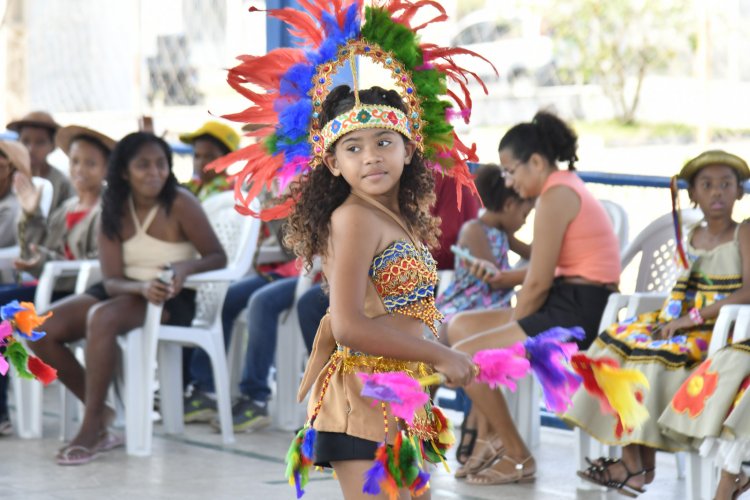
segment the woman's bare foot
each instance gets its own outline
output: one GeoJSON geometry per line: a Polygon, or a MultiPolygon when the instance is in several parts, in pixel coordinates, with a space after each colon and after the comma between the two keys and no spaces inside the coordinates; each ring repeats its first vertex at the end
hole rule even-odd
{"type": "Polygon", "coordinates": [[[468,477],[469,484],[482,485],[496,485],[523,482],[529,482],[535,480],[536,466],[533,456],[529,455],[524,458],[506,455],[492,465],[468,477]]]}
{"type": "Polygon", "coordinates": [[[732,474],[722,469],[720,480],[715,493],[714,500],[733,500],[739,497],[744,492],[750,489],[750,479],[742,472],[739,474],[732,474]]]}

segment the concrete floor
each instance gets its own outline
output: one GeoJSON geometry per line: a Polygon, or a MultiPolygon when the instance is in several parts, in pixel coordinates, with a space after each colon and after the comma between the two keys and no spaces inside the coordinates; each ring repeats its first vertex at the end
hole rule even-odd
{"type": "MultiPolygon", "coordinates": [[[[86,500],[155,499],[228,499],[241,498],[270,500],[295,498],[293,489],[285,482],[283,459],[291,437],[291,433],[270,430],[238,435],[234,446],[222,446],[218,435],[206,425],[188,425],[183,436],[165,436],[160,426],[156,425],[153,455],[147,458],[128,457],[122,449],[111,451],[87,466],[59,467],[52,459],[61,444],[57,437],[59,426],[53,396],[45,394],[44,438],[37,440],[22,440],[16,437],[0,438],[0,499],[39,500],[66,499],[86,500]]],[[[457,480],[440,468],[433,476],[432,499],[530,499],[541,500],[626,498],[615,494],[576,490],[573,432],[542,428],[541,444],[535,451],[539,473],[534,484],[487,487],[472,486],[457,480]]],[[[658,478],[640,498],[668,500],[686,499],[686,482],[678,479],[673,455],[660,454],[658,458],[658,478]]],[[[330,474],[315,472],[304,496],[308,500],[341,498],[337,483],[330,474]]],[[[451,451],[451,468],[457,466],[451,451]]]]}

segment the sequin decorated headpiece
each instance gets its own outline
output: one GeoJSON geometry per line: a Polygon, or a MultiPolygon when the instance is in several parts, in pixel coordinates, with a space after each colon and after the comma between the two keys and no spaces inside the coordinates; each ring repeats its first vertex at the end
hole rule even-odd
{"type": "Polygon", "coordinates": [[[231,177],[236,178],[235,191],[239,212],[268,219],[285,217],[290,211],[295,200],[289,199],[258,214],[249,209],[250,202],[276,179],[283,185],[321,164],[325,152],[342,135],[361,128],[388,128],[396,130],[415,142],[428,164],[457,179],[457,196],[460,205],[462,184],[476,192],[466,162],[478,161],[475,145],[467,146],[458,137],[448,120],[460,116],[468,123],[472,103],[468,88],[469,79],[473,77],[488,92],[479,76],[457,65],[453,56],[468,55],[486,59],[466,49],[445,47],[420,42],[416,33],[427,25],[448,19],[444,8],[436,1],[387,0],[364,8],[364,23],[362,19],[363,0],[298,0],[301,10],[290,8],[269,10],[267,14],[285,22],[296,41],[295,47],[276,49],[262,56],[240,56],[241,63],[229,71],[228,83],[252,103],[242,112],[223,116],[230,120],[261,126],[249,135],[261,139],[256,143],[216,160],[209,167],[221,172],[237,162],[244,162],[243,168],[231,177]],[[361,105],[357,99],[356,57],[367,58],[386,69],[405,106],[407,112],[385,105],[361,105]],[[323,103],[333,86],[333,76],[348,63],[354,76],[355,107],[325,124],[320,123],[323,103]],[[414,26],[412,19],[425,8],[433,8],[438,13],[429,22],[414,26]],[[458,85],[458,92],[448,88],[448,80],[458,85]]]}

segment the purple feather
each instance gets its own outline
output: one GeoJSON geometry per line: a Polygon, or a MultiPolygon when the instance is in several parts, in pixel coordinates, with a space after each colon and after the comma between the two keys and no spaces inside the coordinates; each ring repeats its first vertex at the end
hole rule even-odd
{"type": "Polygon", "coordinates": [[[430,479],[430,474],[424,470],[420,470],[417,477],[410,487],[410,490],[419,492],[418,491],[424,488],[430,479]]]}
{"type": "Polygon", "coordinates": [[[304,491],[301,486],[301,481],[300,474],[298,470],[294,470],[294,479],[296,491],[296,495],[297,499],[301,499],[304,494],[304,491]]]}
{"type": "Polygon", "coordinates": [[[378,383],[374,380],[367,380],[364,384],[363,388],[360,394],[365,397],[369,397],[380,401],[401,404],[402,400],[398,393],[391,388],[378,383]]]}
{"type": "Polygon", "coordinates": [[[583,340],[585,337],[585,332],[581,327],[575,326],[570,328],[558,327],[553,327],[528,339],[524,342],[525,346],[527,342],[536,342],[550,340],[555,340],[559,342],[563,342],[571,340],[583,340]]]}
{"type": "Polygon", "coordinates": [[[581,334],[564,328],[553,328],[537,336],[529,338],[523,343],[532,366],[531,367],[543,388],[545,403],[549,410],[559,413],[564,411],[570,406],[570,398],[580,385],[581,379],[569,368],[570,357],[578,350],[576,344],[563,342],[560,340],[581,334]]]}
{"type": "Polygon", "coordinates": [[[365,493],[373,495],[377,495],[381,492],[380,482],[384,480],[386,476],[386,471],[381,461],[375,460],[371,468],[366,471],[364,475],[365,479],[362,491],[365,493]]]}

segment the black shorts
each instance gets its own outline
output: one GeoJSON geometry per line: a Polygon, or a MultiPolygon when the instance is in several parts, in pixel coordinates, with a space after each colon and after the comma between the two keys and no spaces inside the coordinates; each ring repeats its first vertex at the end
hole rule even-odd
{"type": "MultiPolygon", "coordinates": [[[[164,305],[164,310],[168,312],[168,319],[165,324],[175,326],[191,326],[196,312],[196,305],[195,303],[196,291],[191,289],[183,288],[178,295],[168,300],[164,305]]],[[[104,287],[103,283],[97,283],[88,288],[85,293],[101,301],[107,300],[111,298],[104,287]]]]}
{"type": "Polygon", "coordinates": [[[538,311],[518,321],[519,326],[523,329],[527,336],[532,337],[554,327],[568,327],[578,326],[583,328],[585,332],[585,340],[577,342],[580,350],[584,350],[588,348],[598,335],[600,321],[610,295],[614,291],[603,286],[572,283],[566,283],[560,278],[556,278],[546,300],[538,311]]]}
{"type": "Polygon", "coordinates": [[[322,467],[331,467],[331,462],[350,460],[364,460],[371,461],[374,459],[379,443],[348,435],[344,433],[324,432],[317,432],[315,443],[315,465],[322,467]]]}

